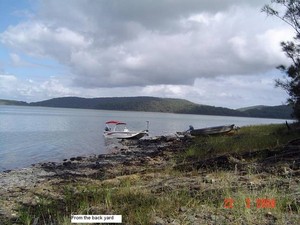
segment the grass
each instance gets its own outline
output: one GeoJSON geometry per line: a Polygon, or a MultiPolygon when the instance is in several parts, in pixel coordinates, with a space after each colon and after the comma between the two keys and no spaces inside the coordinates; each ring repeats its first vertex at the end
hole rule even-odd
{"type": "Polygon", "coordinates": [[[54,224],[70,224],[70,215],[84,215],[117,214],[126,215],[123,221],[129,224],[147,224],[149,213],[157,204],[157,200],[146,191],[131,189],[127,187],[121,187],[117,188],[108,186],[103,187],[91,186],[80,186],[73,187],[67,186],[62,194],[62,199],[48,199],[44,196],[38,204],[31,206],[24,206],[19,209],[20,215],[20,222],[23,224],[32,224],[35,219],[39,218],[40,224],[48,224],[52,222],[54,224]]]}
{"type": "Polygon", "coordinates": [[[235,135],[231,136],[219,136],[197,137],[194,142],[194,143],[183,155],[183,157],[188,158],[202,158],[215,156],[223,154],[232,153],[238,153],[251,152],[259,150],[268,149],[274,149],[280,147],[286,143],[291,140],[299,137],[299,134],[294,132],[288,132],[286,126],[281,124],[271,124],[273,125],[255,126],[248,126],[244,127],[238,131],[235,135]]]}
{"type": "MultiPolygon", "coordinates": [[[[147,173],[122,176],[115,179],[105,180],[99,185],[84,183],[73,183],[65,184],[61,187],[56,187],[55,192],[59,192],[59,197],[38,196],[37,204],[24,205],[18,209],[19,216],[18,223],[23,224],[32,224],[38,219],[39,224],[52,224],[70,225],[70,214],[88,214],[92,215],[115,214],[123,216],[123,224],[139,224],[148,225],[153,224],[153,218],[162,218],[166,223],[189,224],[204,224],[208,223],[225,224],[288,224],[299,224],[296,215],[300,213],[300,207],[295,198],[295,191],[278,184],[281,179],[288,182],[289,187],[293,183],[295,177],[291,175],[286,178],[273,174],[264,178],[254,169],[249,168],[246,174],[242,176],[237,176],[234,171],[213,170],[203,175],[203,171],[194,170],[189,172],[176,170],[170,165],[159,171],[149,169],[147,173]],[[275,199],[277,207],[258,208],[256,203],[257,199],[275,199]],[[224,207],[225,198],[234,200],[233,208],[224,207]],[[207,176],[214,181],[204,182],[207,176]],[[247,207],[246,198],[251,207],[247,207]],[[200,186],[195,189],[195,184],[200,186]]],[[[181,157],[197,160],[198,158],[209,157],[230,153],[236,154],[259,150],[280,148],[289,141],[299,137],[299,134],[287,131],[284,125],[269,125],[265,126],[253,126],[243,127],[235,136],[205,137],[196,138],[193,143],[181,157]]]]}
{"type": "Polygon", "coordinates": [[[122,186],[117,187],[113,186],[93,187],[89,186],[89,187],[80,186],[74,187],[66,187],[62,195],[63,199],[54,199],[50,200],[46,198],[41,200],[37,205],[31,206],[24,206],[19,209],[20,215],[19,219],[22,224],[31,225],[38,217],[41,224],[50,224],[48,223],[67,225],[65,224],[70,224],[70,214],[76,215],[89,214],[95,215],[104,214],[117,214],[123,215],[123,224],[151,224],[153,215],[157,215],[164,218],[171,215],[176,216],[180,207],[180,206],[193,207],[195,204],[195,199],[185,190],[176,190],[164,193],[164,195],[160,197],[148,190],[131,186],[127,182],[126,186],[122,186]]]}

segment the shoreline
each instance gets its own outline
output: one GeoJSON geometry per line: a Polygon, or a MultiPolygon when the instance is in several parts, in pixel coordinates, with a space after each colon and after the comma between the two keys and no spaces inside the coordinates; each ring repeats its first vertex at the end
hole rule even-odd
{"type": "MultiPolygon", "coordinates": [[[[126,190],[145,194],[145,200],[151,195],[156,202],[168,195],[176,197],[168,203],[168,198],[164,200],[170,205],[175,204],[174,209],[163,206],[160,210],[153,213],[148,224],[211,224],[238,223],[244,221],[234,213],[240,213],[243,207],[238,202],[239,209],[232,210],[224,209],[223,205],[226,198],[241,199],[248,195],[252,201],[250,209],[254,217],[257,212],[260,216],[261,224],[279,224],[283,221],[292,224],[299,224],[300,216],[292,211],[282,215],[277,212],[280,206],[281,195],[268,195],[274,190],[293,193],[294,204],[300,204],[300,196],[298,190],[300,182],[299,154],[300,144],[299,140],[289,143],[278,149],[267,149],[245,153],[237,154],[230,153],[206,158],[177,160],[179,156],[193,144],[194,140],[189,138],[161,137],[156,140],[122,141],[122,147],[116,152],[103,155],[96,155],[88,157],[74,157],[57,163],[51,162],[37,164],[28,168],[9,171],[0,173],[0,221],[9,221],[3,224],[20,224],[18,212],[18,207],[22,206],[35,208],[39,205],[41,196],[60,202],[65,188],[73,190],[77,193],[81,188],[86,189],[90,187],[104,188],[108,190],[126,190]],[[269,208],[262,212],[255,208],[254,201],[263,197],[276,199],[278,205],[276,209],[269,208]],[[177,193],[186,192],[191,196],[186,200],[178,201],[182,196],[177,193]],[[244,193],[241,198],[238,193],[244,193]],[[259,159],[254,161],[258,155],[259,159]]],[[[90,208],[90,214],[117,214],[121,211],[115,211],[111,208],[103,208],[100,204],[90,208]]],[[[135,207],[140,204],[136,203],[135,207]]]]}
{"type": "MultiPolygon", "coordinates": [[[[122,141],[122,147],[115,152],[106,154],[72,157],[69,159],[65,159],[59,162],[50,162],[33,164],[29,167],[4,171],[0,173],[0,198],[0,202],[5,200],[20,202],[22,197],[16,197],[16,195],[23,195],[31,190],[44,183],[60,182],[72,180],[74,183],[82,178],[105,180],[114,178],[118,176],[140,172],[143,170],[144,163],[149,163],[155,165],[156,169],[166,166],[171,154],[182,150],[190,139],[181,139],[174,137],[161,136],[156,139],[147,139],[136,141],[122,141]],[[136,166],[137,169],[130,171],[119,167],[125,167],[136,166]]],[[[14,202],[11,206],[7,205],[0,209],[0,217],[13,219],[16,215],[14,208],[14,202]]]]}

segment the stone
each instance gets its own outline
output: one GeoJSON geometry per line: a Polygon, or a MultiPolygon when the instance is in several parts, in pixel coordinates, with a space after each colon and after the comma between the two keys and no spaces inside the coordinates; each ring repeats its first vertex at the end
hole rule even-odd
{"type": "Polygon", "coordinates": [[[179,208],[179,212],[185,212],[189,209],[188,208],[183,206],[179,208]]]}
{"type": "Polygon", "coordinates": [[[166,224],[162,218],[155,216],[153,220],[155,225],[165,225],[166,224]]]}

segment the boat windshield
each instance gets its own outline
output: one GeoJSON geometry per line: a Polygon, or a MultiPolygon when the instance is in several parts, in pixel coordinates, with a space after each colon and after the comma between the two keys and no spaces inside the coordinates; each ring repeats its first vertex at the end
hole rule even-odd
{"type": "Polygon", "coordinates": [[[126,124],[120,123],[121,124],[116,124],[115,128],[114,126],[114,131],[128,131],[128,128],[127,130],[126,124]]]}

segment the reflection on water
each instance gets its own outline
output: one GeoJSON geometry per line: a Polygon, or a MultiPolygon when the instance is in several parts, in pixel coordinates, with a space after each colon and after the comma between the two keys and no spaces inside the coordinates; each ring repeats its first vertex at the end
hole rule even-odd
{"type": "Polygon", "coordinates": [[[65,158],[96,154],[103,154],[113,152],[120,148],[122,144],[115,140],[109,140],[105,142],[102,133],[105,126],[105,122],[109,120],[118,120],[126,122],[129,130],[142,130],[147,128],[146,121],[150,121],[149,128],[149,132],[150,136],[173,134],[177,131],[187,130],[189,125],[193,125],[196,128],[229,124],[235,124],[239,126],[254,124],[279,123],[285,122],[282,120],[276,120],[252,118],[209,116],[162,113],[109,111],[76,109],[54,108],[14,106],[0,106],[0,170],[4,170],[29,166],[30,164],[49,161],[59,161],[65,158]]]}

